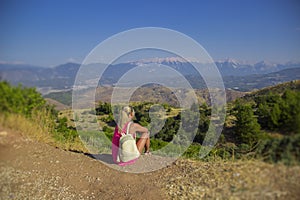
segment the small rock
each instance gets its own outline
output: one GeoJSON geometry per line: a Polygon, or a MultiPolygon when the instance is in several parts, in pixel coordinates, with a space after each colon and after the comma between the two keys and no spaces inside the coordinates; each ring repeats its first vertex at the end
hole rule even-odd
{"type": "Polygon", "coordinates": [[[0,136],[3,136],[4,137],[8,135],[9,134],[5,131],[1,131],[0,134],[0,136]]]}
{"type": "Polygon", "coordinates": [[[240,175],[240,173],[234,173],[233,176],[235,177],[239,177],[240,175]]]}
{"type": "Polygon", "coordinates": [[[180,185],[180,190],[184,191],[185,189],[186,188],[182,185],[180,185]]]}

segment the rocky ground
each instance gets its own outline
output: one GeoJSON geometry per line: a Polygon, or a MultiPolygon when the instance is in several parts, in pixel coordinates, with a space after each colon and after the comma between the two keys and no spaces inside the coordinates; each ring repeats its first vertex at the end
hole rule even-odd
{"type": "Polygon", "coordinates": [[[28,138],[19,133],[8,130],[4,130],[0,128],[0,199],[100,199],[299,199],[300,193],[300,166],[289,167],[281,165],[273,165],[257,161],[250,161],[226,162],[222,161],[214,162],[205,162],[186,160],[178,160],[161,169],[145,173],[129,173],[124,171],[138,169],[143,172],[143,168],[152,164],[156,170],[154,163],[163,165],[169,163],[167,159],[154,156],[143,156],[135,165],[120,169],[108,161],[104,164],[92,156],[63,150],[28,138]]]}

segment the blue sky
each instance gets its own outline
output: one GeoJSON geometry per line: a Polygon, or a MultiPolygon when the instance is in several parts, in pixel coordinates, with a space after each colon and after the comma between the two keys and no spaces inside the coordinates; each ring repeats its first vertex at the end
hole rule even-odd
{"type": "Polygon", "coordinates": [[[230,58],[254,62],[264,60],[277,62],[294,61],[300,61],[300,1],[292,0],[242,0],[178,1],[174,0],[170,1],[155,0],[149,1],[114,1],[104,0],[100,1],[58,0],[47,1],[37,0],[18,1],[14,0],[0,0],[0,62],[18,62],[43,66],[53,66],[70,61],[81,62],[90,51],[102,41],[115,34],[129,29],[141,27],[162,27],[172,29],[183,33],[191,37],[203,46],[214,60],[230,58]]]}

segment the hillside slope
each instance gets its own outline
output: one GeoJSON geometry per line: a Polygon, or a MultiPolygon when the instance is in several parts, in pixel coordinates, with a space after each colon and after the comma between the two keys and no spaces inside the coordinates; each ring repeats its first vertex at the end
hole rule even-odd
{"type": "Polygon", "coordinates": [[[299,188],[300,166],[289,167],[281,165],[271,165],[257,161],[221,162],[205,162],[185,160],[179,160],[170,166],[161,170],[144,174],[133,174],[121,172],[112,169],[94,159],[82,154],[62,150],[49,145],[32,140],[21,135],[21,134],[0,126],[0,181],[1,185],[0,194],[0,199],[217,199],[296,199],[300,196],[299,188]]]}
{"type": "Polygon", "coordinates": [[[255,91],[252,92],[247,94],[243,97],[242,98],[249,101],[249,100],[253,100],[255,97],[263,95],[268,95],[266,94],[272,93],[282,95],[286,90],[290,90],[299,92],[300,90],[300,80],[295,80],[293,81],[292,81],[280,84],[274,86],[266,87],[262,89],[255,91]]]}

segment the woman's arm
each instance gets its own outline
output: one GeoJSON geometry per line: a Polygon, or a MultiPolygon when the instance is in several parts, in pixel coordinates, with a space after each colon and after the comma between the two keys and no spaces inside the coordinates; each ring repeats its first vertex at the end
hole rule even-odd
{"type": "Polygon", "coordinates": [[[148,133],[148,129],[144,127],[137,123],[131,124],[134,125],[130,127],[132,131],[130,131],[131,133],[135,132],[144,133],[148,133]]]}

